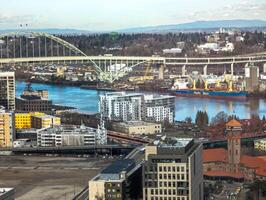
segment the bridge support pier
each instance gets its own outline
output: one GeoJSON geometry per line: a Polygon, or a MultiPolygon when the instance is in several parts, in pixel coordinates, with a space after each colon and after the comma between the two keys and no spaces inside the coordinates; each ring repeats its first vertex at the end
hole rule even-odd
{"type": "Polygon", "coordinates": [[[186,74],[186,65],[183,65],[182,68],[182,76],[185,76],[186,74]]]}
{"type": "Polygon", "coordinates": [[[232,63],[231,66],[231,76],[233,80],[234,72],[234,63],[232,63]]]}
{"type": "Polygon", "coordinates": [[[263,72],[266,73],[266,63],[264,63],[263,68],[263,72]]]}
{"type": "Polygon", "coordinates": [[[165,65],[163,64],[162,63],[159,67],[159,80],[163,80],[164,78],[164,73],[165,65]]]}
{"type": "Polygon", "coordinates": [[[206,76],[207,76],[207,71],[208,65],[205,65],[203,69],[203,75],[206,76]]]}

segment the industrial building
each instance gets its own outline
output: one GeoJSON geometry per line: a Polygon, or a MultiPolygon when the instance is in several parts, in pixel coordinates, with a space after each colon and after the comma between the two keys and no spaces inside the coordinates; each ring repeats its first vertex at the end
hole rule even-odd
{"type": "Polygon", "coordinates": [[[142,135],[142,134],[146,135],[153,134],[157,134],[162,132],[162,128],[161,124],[145,122],[141,121],[132,121],[128,122],[123,122],[113,123],[112,127],[114,131],[118,132],[125,133],[132,135],[142,135]]]}
{"type": "Polygon", "coordinates": [[[38,91],[33,90],[29,82],[26,87],[21,96],[16,98],[16,110],[24,112],[51,112],[52,110],[52,101],[50,100],[48,100],[48,92],[45,90],[36,90],[38,91]]]}
{"type": "Polygon", "coordinates": [[[98,129],[93,128],[84,126],[84,125],[79,126],[69,125],[63,125],[59,126],[55,126],[47,128],[42,129],[38,131],[37,132],[37,145],[39,146],[46,147],[67,146],[71,146],[102,145],[107,144],[107,132],[103,125],[98,127],[98,129]]]}
{"type": "Polygon", "coordinates": [[[12,113],[6,112],[5,111],[3,107],[0,110],[0,147],[10,147],[12,146],[13,134],[13,130],[14,130],[13,126],[12,113]]]}
{"type": "Polygon", "coordinates": [[[139,93],[128,94],[124,92],[116,92],[112,93],[107,93],[103,95],[100,95],[99,107],[99,111],[102,115],[110,120],[125,121],[140,121],[142,120],[152,122],[164,122],[173,123],[175,115],[175,97],[171,96],[155,95],[147,95],[139,93]]]}
{"type": "Polygon", "coordinates": [[[31,120],[32,116],[42,116],[46,114],[39,112],[32,112],[30,113],[15,113],[15,128],[18,129],[28,129],[32,128],[32,125],[31,120]]]}
{"type": "Polygon", "coordinates": [[[194,142],[194,140],[187,138],[183,139],[179,138],[170,138],[164,137],[159,141],[155,141],[153,145],[146,146],[145,151],[145,160],[143,170],[143,199],[146,200],[164,199],[171,200],[203,200],[203,180],[202,157],[202,145],[194,142]]]}
{"type": "Polygon", "coordinates": [[[15,200],[15,189],[13,188],[0,188],[0,200],[15,200]]]}
{"type": "Polygon", "coordinates": [[[15,110],[15,73],[13,72],[0,72],[0,106],[4,106],[6,110],[15,110]]]}
{"type": "Polygon", "coordinates": [[[89,200],[96,200],[100,199],[107,200],[122,200],[137,199],[141,199],[142,194],[141,189],[142,191],[142,183],[141,185],[142,177],[141,175],[142,167],[141,163],[136,163],[136,161],[132,159],[125,160],[119,160],[115,161],[110,165],[106,168],[99,174],[91,180],[89,182],[89,200]]]}

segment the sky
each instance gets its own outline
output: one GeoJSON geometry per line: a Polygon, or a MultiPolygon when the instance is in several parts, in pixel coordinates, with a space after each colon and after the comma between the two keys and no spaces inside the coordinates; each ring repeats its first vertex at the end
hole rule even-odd
{"type": "Polygon", "coordinates": [[[266,20],[266,0],[0,0],[0,29],[8,29],[19,28],[19,24],[28,24],[28,28],[70,28],[93,31],[104,31],[117,30],[126,28],[150,26],[176,24],[202,20],[248,19],[257,19],[266,20]]]}

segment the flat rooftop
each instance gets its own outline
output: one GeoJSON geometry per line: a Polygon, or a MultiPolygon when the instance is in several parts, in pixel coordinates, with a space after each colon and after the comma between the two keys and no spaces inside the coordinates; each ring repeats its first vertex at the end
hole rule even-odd
{"type": "Polygon", "coordinates": [[[156,123],[147,122],[141,121],[130,121],[126,122],[122,122],[116,123],[123,126],[130,126],[130,125],[134,126],[138,126],[153,125],[159,125],[159,122],[158,124],[156,123]]]}
{"type": "Polygon", "coordinates": [[[0,188],[0,197],[10,191],[14,189],[15,188],[0,188]]]}
{"type": "Polygon", "coordinates": [[[166,148],[183,148],[187,146],[192,140],[193,142],[193,138],[184,138],[168,137],[162,137],[162,139],[160,140],[155,141],[154,144],[158,145],[159,147],[166,148]]]}

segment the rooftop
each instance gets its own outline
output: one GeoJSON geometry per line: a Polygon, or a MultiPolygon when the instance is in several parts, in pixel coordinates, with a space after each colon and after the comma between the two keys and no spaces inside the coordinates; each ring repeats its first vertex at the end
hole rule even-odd
{"type": "Polygon", "coordinates": [[[183,148],[187,146],[192,140],[193,142],[193,138],[183,138],[169,137],[165,137],[164,135],[160,141],[156,141],[153,143],[159,146],[159,147],[168,148],[183,148]]]}
{"type": "Polygon", "coordinates": [[[121,171],[125,171],[127,172],[131,170],[135,165],[135,161],[133,159],[130,159],[126,160],[119,160],[115,161],[101,172],[101,174],[117,174],[123,172],[121,171]]]}
{"type": "Polygon", "coordinates": [[[118,124],[126,126],[130,125],[134,126],[147,125],[157,125],[157,123],[153,123],[141,121],[129,121],[125,122],[122,122],[118,123],[118,124]]]}
{"type": "Polygon", "coordinates": [[[14,189],[12,188],[0,188],[0,197],[6,193],[14,189]]]}
{"type": "Polygon", "coordinates": [[[240,122],[235,119],[230,120],[227,124],[226,122],[226,126],[231,127],[241,127],[242,125],[240,122]]]}

